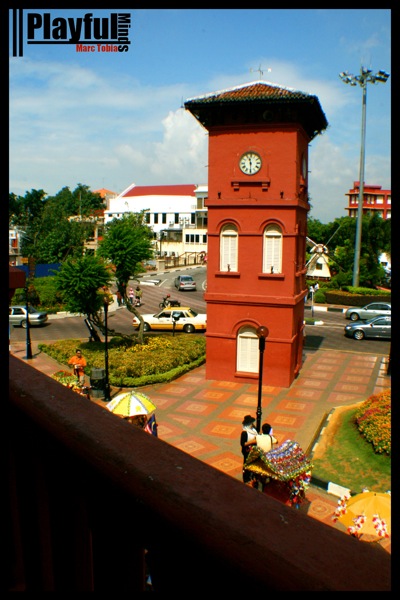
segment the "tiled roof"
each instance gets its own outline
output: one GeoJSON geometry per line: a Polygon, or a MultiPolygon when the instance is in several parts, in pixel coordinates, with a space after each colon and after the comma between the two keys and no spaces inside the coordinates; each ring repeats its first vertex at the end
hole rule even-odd
{"type": "Polygon", "coordinates": [[[232,125],[241,122],[257,124],[264,123],[301,123],[309,136],[310,140],[327,128],[328,123],[320,105],[318,97],[304,92],[263,81],[256,81],[231,88],[188,99],[184,104],[186,110],[190,111],[206,129],[226,124],[232,125]]]}
{"type": "Polygon", "coordinates": [[[117,193],[112,191],[105,188],[101,188],[101,189],[94,190],[93,193],[98,193],[103,199],[107,194],[110,195],[117,195],[117,193]]]}
{"type": "Polygon", "coordinates": [[[242,102],[258,100],[279,100],[286,99],[289,101],[303,100],[314,97],[304,92],[293,90],[295,89],[280,86],[267,82],[257,81],[259,82],[248,83],[228,89],[214,92],[209,94],[188,99],[185,104],[189,104],[193,102],[198,103],[229,102],[242,102]]]}
{"type": "Polygon", "coordinates": [[[195,196],[194,191],[197,186],[192,184],[184,184],[180,185],[170,185],[148,186],[135,186],[128,189],[126,193],[120,196],[123,197],[146,196],[150,195],[159,196],[169,196],[167,195],[176,196],[195,196]]]}

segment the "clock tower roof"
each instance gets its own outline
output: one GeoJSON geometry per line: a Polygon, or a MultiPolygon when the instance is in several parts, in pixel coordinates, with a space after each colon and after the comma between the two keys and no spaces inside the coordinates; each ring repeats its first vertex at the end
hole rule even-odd
{"type": "Polygon", "coordinates": [[[184,108],[190,111],[206,129],[215,126],[238,122],[267,123],[297,122],[302,124],[311,139],[326,129],[328,123],[317,96],[290,88],[264,81],[257,81],[187,99],[184,108]]]}

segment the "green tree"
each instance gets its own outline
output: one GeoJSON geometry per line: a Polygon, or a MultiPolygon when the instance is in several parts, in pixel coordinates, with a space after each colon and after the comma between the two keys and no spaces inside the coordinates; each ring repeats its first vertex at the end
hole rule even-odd
{"type": "Polygon", "coordinates": [[[387,233],[387,228],[384,221],[379,215],[374,212],[371,216],[364,216],[362,226],[362,239],[360,263],[360,286],[372,287],[381,284],[385,274],[384,270],[379,261],[379,256],[388,245],[385,236],[387,233]]]}
{"type": "Polygon", "coordinates": [[[391,219],[385,219],[387,220],[383,220],[382,226],[383,238],[382,251],[386,253],[390,258],[391,256],[391,219]]]}
{"type": "Polygon", "coordinates": [[[61,292],[67,310],[71,312],[84,314],[91,320],[104,306],[104,288],[108,288],[111,284],[112,278],[112,272],[101,257],[90,255],[67,259],[62,265],[60,270],[55,274],[56,288],[61,292]]]}
{"type": "MultiPolygon", "coordinates": [[[[329,264],[332,274],[332,283],[342,287],[346,285],[351,285],[354,266],[356,226],[357,220],[350,217],[341,217],[325,225],[314,219],[309,219],[308,236],[318,243],[324,243],[329,249],[329,264]]],[[[380,284],[384,276],[384,271],[379,262],[379,257],[382,252],[390,252],[391,244],[390,229],[390,221],[384,220],[375,213],[371,215],[363,215],[360,260],[360,286],[367,287],[373,287],[380,284]]]]}
{"type": "Polygon", "coordinates": [[[9,193],[9,227],[18,227],[24,230],[33,225],[33,222],[40,221],[41,215],[44,209],[46,201],[46,193],[43,189],[37,190],[32,189],[30,192],[26,192],[25,196],[17,196],[13,193],[9,193]]]}
{"type": "Polygon", "coordinates": [[[37,244],[42,232],[42,217],[47,200],[45,199],[46,193],[42,190],[32,190],[26,193],[24,197],[13,194],[9,194],[9,227],[18,227],[23,234],[21,237],[21,251],[23,256],[30,258],[36,259],[36,254],[37,244]]]}
{"type": "Polygon", "coordinates": [[[312,217],[309,217],[307,221],[307,235],[311,240],[317,244],[321,243],[325,243],[327,239],[327,233],[328,225],[322,224],[319,220],[312,217]]]}
{"type": "Polygon", "coordinates": [[[59,205],[55,198],[48,199],[48,201],[42,215],[41,230],[41,234],[36,246],[36,253],[37,261],[41,263],[63,262],[67,257],[76,256],[81,256],[84,251],[84,242],[90,234],[91,225],[88,221],[71,219],[66,213],[62,205],[59,205]]]}
{"type": "Polygon", "coordinates": [[[33,258],[36,263],[44,263],[61,262],[69,256],[81,256],[84,250],[84,243],[94,227],[89,218],[104,208],[103,200],[99,194],[91,192],[88,186],[79,184],[72,192],[67,186],[63,188],[54,196],[45,197],[47,193],[42,190],[32,190],[26,193],[24,197],[13,194],[9,194],[9,224],[19,228],[23,233],[21,248],[22,255],[29,258],[33,258]]]}
{"type": "Polygon", "coordinates": [[[74,216],[82,217],[82,219],[91,215],[96,211],[104,208],[104,201],[98,193],[93,193],[88,186],[79,183],[76,188],[72,191],[66,186],[59,191],[54,197],[50,197],[49,200],[55,202],[62,210],[64,215],[69,216],[67,217],[74,216]]]}
{"type": "Polygon", "coordinates": [[[145,210],[138,213],[133,213],[126,215],[119,219],[114,218],[105,228],[104,237],[98,249],[98,255],[107,259],[112,263],[115,273],[117,289],[121,294],[129,311],[135,314],[140,321],[139,334],[139,340],[143,343],[143,332],[144,322],[139,312],[127,301],[127,288],[130,278],[135,279],[139,273],[144,271],[142,262],[153,257],[152,241],[153,237],[152,231],[145,222],[145,210]]]}

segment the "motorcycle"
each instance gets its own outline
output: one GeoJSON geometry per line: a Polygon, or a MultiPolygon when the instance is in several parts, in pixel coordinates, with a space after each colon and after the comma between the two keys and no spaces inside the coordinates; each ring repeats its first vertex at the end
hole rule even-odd
{"type": "Polygon", "coordinates": [[[181,305],[179,300],[171,300],[170,298],[170,294],[167,294],[160,303],[158,308],[180,307],[181,305]]]}

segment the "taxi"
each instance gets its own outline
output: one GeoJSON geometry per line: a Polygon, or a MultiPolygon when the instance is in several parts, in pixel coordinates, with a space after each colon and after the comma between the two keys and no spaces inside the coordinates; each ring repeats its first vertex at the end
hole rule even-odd
{"type": "MultiPolygon", "coordinates": [[[[175,330],[187,333],[193,333],[196,331],[202,331],[206,330],[206,314],[197,313],[195,310],[189,307],[171,307],[166,308],[155,314],[145,314],[141,315],[144,321],[144,331],[146,332],[154,330],[171,331],[175,330]]],[[[133,317],[132,324],[135,329],[139,328],[140,322],[137,317],[133,317]]]]}

